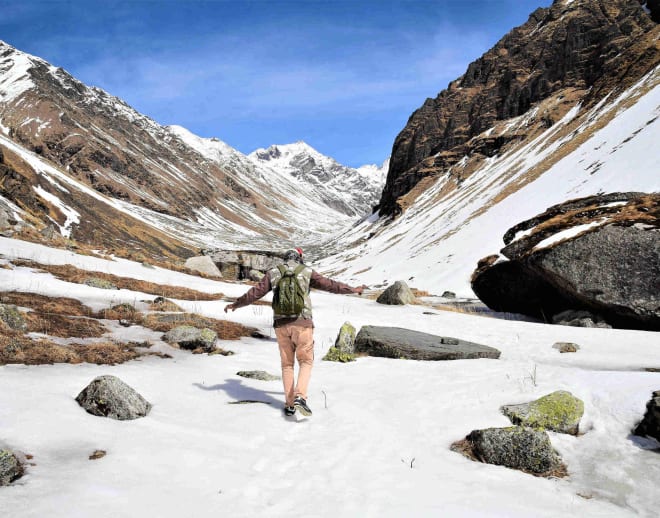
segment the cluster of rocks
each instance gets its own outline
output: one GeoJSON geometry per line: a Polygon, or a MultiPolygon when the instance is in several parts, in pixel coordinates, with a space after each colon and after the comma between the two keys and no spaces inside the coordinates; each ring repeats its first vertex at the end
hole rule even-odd
{"type": "Polygon", "coordinates": [[[614,193],[583,198],[550,207],[547,211],[508,230],[504,236],[505,247],[501,251],[506,261],[495,255],[481,260],[472,277],[472,290],[491,309],[529,315],[550,322],[567,325],[595,327],[619,327],[660,331],[660,220],[660,194],[628,193],[614,193]]]}

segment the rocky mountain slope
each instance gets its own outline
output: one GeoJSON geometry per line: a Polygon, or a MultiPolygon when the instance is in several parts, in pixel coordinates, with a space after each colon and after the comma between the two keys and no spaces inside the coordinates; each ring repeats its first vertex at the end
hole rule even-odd
{"type": "MultiPolygon", "coordinates": [[[[202,139],[179,127],[164,127],[99,88],[87,87],[63,70],[0,42],[0,143],[6,180],[0,183],[4,206],[18,217],[38,229],[50,221],[77,240],[108,246],[127,243],[157,252],[163,240],[171,240],[170,252],[179,254],[183,248],[202,246],[276,246],[289,241],[315,242],[370,211],[383,183],[383,174],[370,175],[335,164],[321,180],[313,168],[300,171],[288,165],[286,172],[251,159],[217,139],[202,139]],[[335,181],[334,174],[342,173],[336,188],[323,189],[322,183],[335,181]],[[373,181],[368,195],[364,187],[373,181]],[[71,220],[66,214],[78,214],[71,220]]],[[[320,163],[329,165],[333,161],[308,147],[304,151],[320,163]]]]}
{"type": "Polygon", "coordinates": [[[450,174],[448,184],[456,188],[489,158],[506,153],[556,124],[574,106],[590,109],[607,97],[622,92],[658,65],[658,27],[648,11],[636,0],[555,0],[551,7],[534,11],[525,24],[512,30],[490,50],[470,65],[464,75],[454,81],[434,99],[429,99],[414,113],[395,141],[386,185],[380,203],[380,214],[386,216],[398,215],[441,174],[450,174]],[[523,125],[504,126],[501,122],[527,115],[523,125]]]}
{"type": "Polygon", "coordinates": [[[545,211],[548,207],[579,197],[612,192],[660,192],[660,156],[655,150],[660,133],[660,30],[647,11],[637,1],[556,0],[550,9],[537,10],[523,27],[513,30],[434,100],[429,100],[414,114],[396,142],[379,212],[328,246],[343,251],[323,261],[321,268],[348,281],[379,285],[403,278],[414,286],[440,294],[446,289],[472,297],[469,279],[479,260],[503,247],[501,237],[508,228],[545,211]],[[535,67],[523,66],[527,59],[535,67]]]}

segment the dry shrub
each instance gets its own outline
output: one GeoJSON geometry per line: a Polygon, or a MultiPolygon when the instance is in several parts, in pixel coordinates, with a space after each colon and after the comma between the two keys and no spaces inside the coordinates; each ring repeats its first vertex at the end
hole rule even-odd
{"type": "Polygon", "coordinates": [[[27,307],[41,314],[55,314],[73,316],[92,316],[92,310],[76,299],[61,297],[51,297],[34,293],[12,292],[0,292],[0,303],[11,304],[22,307],[27,307]]]}
{"type": "Polygon", "coordinates": [[[184,313],[173,315],[149,314],[143,320],[142,325],[155,331],[165,333],[177,327],[187,325],[202,328],[209,328],[215,331],[221,340],[237,340],[244,336],[250,336],[257,331],[256,329],[232,322],[224,320],[219,320],[195,314],[184,313]]]}
{"type": "Polygon", "coordinates": [[[75,364],[85,362],[106,365],[113,365],[135,359],[146,354],[159,356],[163,358],[170,358],[171,356],[160,353],[143,353],[135,349],[141,346],[135,343],[123,343],[107,342],[88,344],[75,344],[68,346],[56,344],[46,339],[33,339],[16,332],[3,333],[0,336],[0,365],[13,364],[39,365],[43,364],[66,363],[75,364]]]}
{"type": "Polygon", "coordinates": [[[80,338],[99,337],[108,332],[107,328],[97,320],[83,317],[70,317],[63,315],[48,313],[32,312],[25,315],[25,318],[28,325],[28,331],[59,337],[76,337],[80,338]]]}
{"type": "Polygon", "coordinates": [[[11,364],[19,364],[34,365],[60,363],[80,363],[78,355],[68,347],[62,346],[45,339],[34,340],[28,337],[17,333],[8,335],[4,334],[0,336],[0,365],[11,364]]]}
{"type": "Polygon", "coordinates": [[[82,284],[91,277],[95,277],[110,282],[119,288],[146,293],[167,298],[173,298],[187,300],[206,301],[220,300],[224,297],[222,293],[211,294],[183,287],[163,285],[151,282],[99,272],[95,272],[79,269],[71,265],[46,265],[32,261],[18,260],[13,262],[17,266],[22,266],[40,269],[50,273],[59,279],[68,282],[82,284]]]}
{"type": "Polygon", "coordinates": [[[183,309],[173,302],[162,297],[158,297],[155,301],[148,306],[151,311],[166,312],[182,312],[183,309]]]}
{"type": "Polygon", "coordinates": [[[80,361],[102,365],[113,365],[132,360],[140,356],[140,353],[128,344],[124,344],[111,342],[102,342],[104,343],[84,344],[76,344],[71,347],[78,356],[80,361]]]}
{"type": "Polygon", "coordinates": [[[420,290],[415,288],[411,288],[411,290],[415,297],[419,298],[420,297],[430,297],[431,295],[428,291],[420,290]]]}
{"type": "Polygon", "coordinates": [[[135,324],[141,324],[144,318],[143,314],[137,310],[134,306],[128,303],[122,303],[99,311],[95,314],[95,318],[111,320],[125,320],[135,324]]]}

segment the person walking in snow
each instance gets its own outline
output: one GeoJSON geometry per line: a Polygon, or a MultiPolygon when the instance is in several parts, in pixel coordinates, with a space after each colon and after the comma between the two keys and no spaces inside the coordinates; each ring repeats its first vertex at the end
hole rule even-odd
{"type": "Polygon", "coordinates": [[[309,293],[311,287],[337,294],[362,294],[365,286],[354,288],[346,284],[324,277],[303,263],[303,252],[301,248],[296,248],[287,251],[284,256],[284,262],[277,267],[269,270],[259,283],[235,301],[224,308],[225,313],[251,304],[273,290],[274,327],[280,351],[285,400],[284,415],[293,416],[298,409],[303,416],[311,416],[312,412],[307,403],[307,389],[310,381],[314,355],[312,308],[309,293]],[[297,359],[299,366],[298,379],[294,387],[294,359],[297,359]]]}

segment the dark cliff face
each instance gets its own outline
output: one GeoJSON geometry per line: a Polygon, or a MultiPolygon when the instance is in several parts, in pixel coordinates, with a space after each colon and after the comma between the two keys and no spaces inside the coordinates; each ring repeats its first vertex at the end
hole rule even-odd
{"type": "MultiPolygon", "coordinates": [[[[648,35],[657,30],[652,6],[650,15],[639,0],[582,0],[568,3],[564,0],[556,0],[550,8],[536,10],[525,24],[511,31],[490,50],[470,65],[462,77],[453,82],[434,99],[429,99],[412,115],[394,143],[387,181],[380,202],[380,214],[386,216],[397,216],[402,209],[397,199],[407,194],[424,178],[444,171],[463,157],[475,153],[491,156],[513,139],[525,138],[519,135],[469,140],[493,126],[495,122],[522,115],[536,103],[566,89],[583,91],[584,98],[575,99],[587,106],[595,103],[614,89],[629,86],[658,64],[658,44],[648,35]]],[[[546,125],[551,125],[556,121],[548,120],[546,125]]]]}

